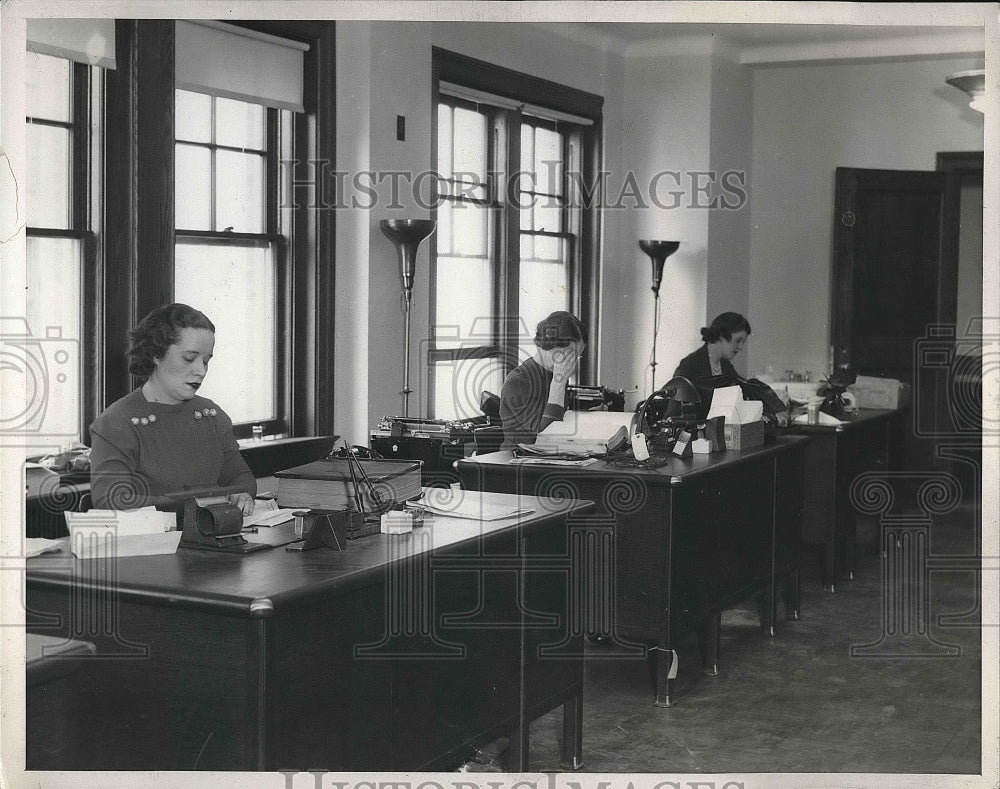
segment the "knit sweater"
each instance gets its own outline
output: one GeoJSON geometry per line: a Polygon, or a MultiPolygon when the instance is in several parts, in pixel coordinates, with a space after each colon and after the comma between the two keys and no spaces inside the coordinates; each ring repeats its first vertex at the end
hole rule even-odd
{"type": "Polygon", "coordinates": [[[500,413],[504,434],[502,449],[513,449],[518,443],[533,444],[538,434],[553,421],[562,421],[566,408],[548,402],[549,390],[554,373],[545,369],[533,358],[529,358],[515,369],[506,377],[501,390],[500,413]]]}
{"type": "MultiPolygon", "coordinates": [[[[713,377],[707,343],[703,345],[682,359],[675,370],[674,377],[682,376],[694,383],[713,377]]],[[[735,368],[727,358],[720,358],[720,364],[723,374],[738,377],[735,368]]]]}
{"type": "Polygon", "coordinates": [[[252,496],[256,494],[256,481],[240,454],[229,416],[211,400],[198,396],[177,405],[148,402],[139,388],[108,407],[91,425],[91,490],[93,506],[98,508],[125,509],[165,503],[164,494],[179,492],[188,488],[241,486],[252,496]]]}

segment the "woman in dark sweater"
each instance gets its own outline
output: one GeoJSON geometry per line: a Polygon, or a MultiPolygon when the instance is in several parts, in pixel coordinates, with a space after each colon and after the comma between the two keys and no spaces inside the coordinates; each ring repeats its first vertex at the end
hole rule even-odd
{"type": "Polygon", "coordinates": [[[109,406],[91,425],[91,484],[93,504],[96,508],[125,509],[170,503],[165,494],[201,487],[243,487],[245,491],[228,496],[246,514],[252,513],[257,482],[239,452],[229,416],[211,400],[197,395],[214,351],[215,327],[203,313],[184,304],[173,304],[155,309],[141,321],[130,336],[129,369],[143,382],[140,387],[109,406]]]}
{"type": "Polygon", "coordinates": [[[535,354],[512,371],[504,380],[500,400],[500,413],[504,434],[502,449],[513,449],[518,443],[533,444],[538,434],[554,421],[561,421],[565,412],[565,398],[567,381],[577,372],[578,364],[586,346],[588,336],[587,327],[575,316],[563,310],[552,313],[538,324],[534,340],[536,347],[535,354]]]}
{"type": "Polygon", "coordinates": [[[716,317],[709,326],[701,329],[703,344],[700,348],[683,358],[678,365],[674,373],[674,377],[681,376],[695,383],[701,380],[724,374],[737,377],[732,361],[742,349],[751,332],[751,326],[741,314],[733,312],[725,312],[716,317]]]}

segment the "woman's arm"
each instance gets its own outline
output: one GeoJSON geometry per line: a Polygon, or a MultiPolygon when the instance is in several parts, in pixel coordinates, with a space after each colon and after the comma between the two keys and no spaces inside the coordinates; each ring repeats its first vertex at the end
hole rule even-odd
{"type": "Polygon", "coordinates": [[[150,490],[145,480],[136,473],[138,450],[138,445],[134,434],[126,429],[96,424],[91,426],[91,492],[92,504],[95,508],[119,510],[136,508],[152,503],[150,490]]]}
{"type": "Polygon", "coordinates": [[[246,462],[240,453],[238,444],[233,433],[231,418],[220,408],[214,406],[218,411],[215,422],[220,444],[223,450],[223,463],[219,476],[218,484],[222,487],[230,487],[239,486],[244,487],[247,492],[247,497],[238,502],[245,514],[251,514],[253,507],[253,499],[256,495],[257,490],[256,481],[246,462]]]}

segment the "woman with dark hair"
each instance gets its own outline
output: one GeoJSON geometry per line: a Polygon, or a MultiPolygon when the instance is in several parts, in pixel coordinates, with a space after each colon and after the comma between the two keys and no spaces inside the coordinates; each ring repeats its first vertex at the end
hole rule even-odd
{"type": "Polygon", "coordinates": [[[587,327],[576,316],[564,311],[555,311],[538,324],[534,340],[536,347],[535,354],[512,371],[504,380],[500,398],[500,413],[504,434],[502,449],[512,449],[519,443],[530,444],[535,442],[538,434],[554,421],[561,421],[565,412],[565,398],[567,381],[577,372],[579,360],[583,353],[588,339],[587,327]]]}
{"type": "Polygon", "coordinates": [[[726,312],[717,316],[708,327],[701,328],[703,345],[680,361],[674,373],[674,377],[681,376],[695,383],[703,379],[725,374],[737,377],[732,361],[742,349],[751,332],[751,326],[741,314],[733,312],[726,312]]]}
{"type": "Polygon", "coordinates": [[[203,313],[185,304],[170,304],[151,311],[130,334],[129,369],[142,383],[140,387],[108,407],[91,425],[91,494],[95,508],[122,509],[170,503],[164,496],[191,488],[220,487],[243,487],[245,491],[228,497],[248,515],[252,512],[257,483],[239,452],[229,416],[212,401],[197,395],[215,348],[215,327],[203,313]]]}

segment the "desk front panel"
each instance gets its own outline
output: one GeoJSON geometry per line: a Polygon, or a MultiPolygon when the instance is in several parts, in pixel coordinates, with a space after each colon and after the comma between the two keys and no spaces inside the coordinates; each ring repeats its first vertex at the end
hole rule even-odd
{"type": "Polygon", "coordinates": [[[719,464],[678,484],[667,474],[607,466],[575,468],[508,464],[499,453],[494,460],[459,462],[459,471],[465,487],[528,495],[585,498],[597,503],[587,519],[593,532],[610,532],[610,540],[593,539],[584,565],[597,585],[612,588],[609,595],[593,585],[585,591],[593,605],[588,612],[588,631],[607,635],[606,625],[613,621],[615,634],[623,639],[665,642],[669,634],[698,627],[724,603],[741,599],[750,588],[767,583],[772,567],[774,500],[774,459],[768,454],[748,463],[719,464]],[[603,602],[614,608],[610,614],[595,608],[603,602]]]}
{"type": "Polygon", "coordinates": [[[85,680],[78,687],[82,699],[76,725],[80,734],[80,748],[59,769],[96,770],[172,770],[257,769],[259,755],[258,711],[263,671],[259,660],[261,639],[260,620],[242,619],[143,604],[115,595],[112,590],[80,587],[69,595],[50,590],[29,590],[28,627],[35,633],[89,640],[97,646],[97,655],[86,660],[85,680]],[[48,626],[35,616],[44,613],[48,626]]]}

